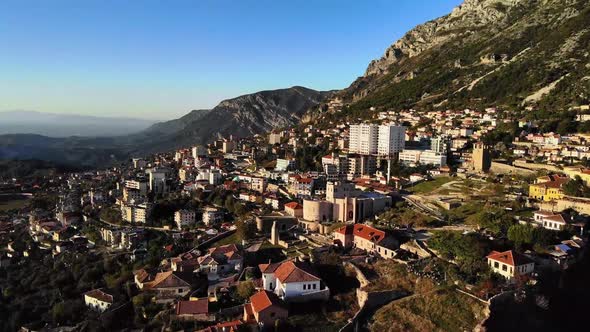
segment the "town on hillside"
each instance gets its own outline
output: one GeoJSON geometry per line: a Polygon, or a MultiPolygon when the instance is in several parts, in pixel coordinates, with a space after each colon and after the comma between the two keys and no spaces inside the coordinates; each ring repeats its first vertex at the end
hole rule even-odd
{"type": "Polygon", "coordinates": [[[79,172],[53,172],[0,180],[0,317],[7,330],[34,331],[319,331],[409,330],[420,331],[512,330],[525,320],[540,322],[559,331],[559,320],[551,320],[572,305],[587,258],[588,225],[590,207],[590,135],[576,133],[575,128],[590,125],[589,105],[578,108],[576,122],[550,125],[526,116],[527,112],[507,112],[496,108],[432,111],[415,109],[366,112],[367,116],[353,119],[338,116],[347,105],[335,97],[326,104],[316,122],[276,129],[264,135],[220,138],[209,144],[138,157],[113,167],[79,172]]]}

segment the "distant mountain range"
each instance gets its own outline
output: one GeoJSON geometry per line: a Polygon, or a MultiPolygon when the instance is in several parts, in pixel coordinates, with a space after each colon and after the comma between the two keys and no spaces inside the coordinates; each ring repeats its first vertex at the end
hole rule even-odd
{"type": "Polygon", "coordinates": [[[157,123],[136,133],[112,137],[57,137],[51,138],[40,135],[22,134],[0,135],[0,159],[37,159],[68,164],[87,166],[110,163],[132,155],[143,155],[156,152],[162,152],[198,144],[205,144],[219,137],[243,137],[264,133],[278,127],[284,127],[297,124],[306,112],[322,103],[331,94],[297,86],[291,88],[258,92],[223,101],[212,110],[194,110],[179,119],[157,123]]]}
{"type": "Polygon", "coordinates": [[[61,137],[78,136],[97,137],[118,136],[140,131],[144,130],[155,123],[156,121],[143,119],[102,117],[62,114],[58,114],[29,111],[0,111],[0,135],[5,134],[33,134],[51,137],[61,137]]]}

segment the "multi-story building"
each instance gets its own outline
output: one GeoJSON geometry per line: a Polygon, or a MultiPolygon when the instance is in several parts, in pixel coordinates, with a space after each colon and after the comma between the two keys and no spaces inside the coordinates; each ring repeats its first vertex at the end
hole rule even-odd
{"type": "Polygon", "coordinates": [[[441,167],[447,165],[447,158],[446,154],[441,154],[431,150],[403,150],[399,155],[399,161],[405,164],[412,165],[422,164],[423,165],[430,164],[435,165],[441,167]]]}
{"type": "Polygon", "coordinates": [[[278,171],[286,171],[291,169],[294,168],[295,164],[295,160],[293,159],[277,159],[276,162],[275,170],[278,171]]]}
{"type": "Polygon", "coordinates": [[[174,220],[178,228],[180,229],[184,226],[189,226],[194,224],[195,222],[196,215],[195,211],[191,210],[182,209],[175,212],[174,220]]]}
{"type": "Polygon", "coordinates": [[[203,213],[202,220],[205,225],[211,225],[216,224],[222,221],[223,221],[223,217],[224,215],[223,211],[213,207],[208,207],[204,208],[203,213]]]}
{"type": "Polygon", "coordinates": [[[536,179],[535,184],[531,184],[529,187],[529,197],[535,199],[542,201],[549,201],[558,200],[564,197],[564,193],[561,187],[570,180],[567,176],[559,175],[548,175],[536,179]]]}
{"type": "Polygon", "coordinates": [[[148,186],[148,182],[146,179],[140,178],[139,179],[127,180],[125,182],[125,188],[138,190],[141,195],[145,195],[147,194],[148,186]]]}
{"type": "Polygon", "coordinates": [[[372,155],[376,154],[378,150],[378,146],[379,126],[375,124],[358,124],[350,126],[349,139],[349,152],[368,155],[372,155]]]}
{"type": "Polygon", "coordinates": [[[168,190],[166,180],[166,171],[154,168],[149,170],[148,169],[149,179],[149,188],[152,193],[157,194],[162,194],[167,193],[168,190]]]}
{"type": "Polygon", "coordinates": [[[146,202],[138,204],[123,204],[121,207],[122,219],[127,222],[132,223],[146,223],[151,215],[152,205],[149,203],[146,202]]]}
{"type": "Polygon", "coordinates": [[[277,132],[271,132],[269,135],[269,144],[271,145],[278,144],[281,142],[282,134],[283,133],[277,132]]]}
{"type": "Polygon", "coordinates": [[[406,127],[394,125],[386,124],[379,126],[378,137],[377,152],[379,156],[395,157],[399,153],[405,148],[405,135],[406,127]]]}

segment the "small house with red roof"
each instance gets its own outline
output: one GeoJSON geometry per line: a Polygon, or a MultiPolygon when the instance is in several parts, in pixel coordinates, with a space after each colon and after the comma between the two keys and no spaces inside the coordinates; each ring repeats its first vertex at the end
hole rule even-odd
{"type": "Polygon", "coordinates": [[[274,326],[275,321],[288,318],[288,310],[285,304],[276,294],[266,290],[261,290],[250,297],[250,302],[244,305],[244,315],[243,320],[247,323],[256,323],[262,326],[274,326]]]}
{"type": "Polygon", "coordinates": [[[530,258],[511,250],[503,252],[493,251],[487,256],[487,261],[489,266],[492,271],[501,275],[507,279],[512,280],[516,277],[531,274],[534,270],[534,263],[530,258]]]}
{"type": "Polygon", "coordinates": [[[291,202],[286,204],[285,203],[284,209],[287,214],[294,217],[299,218],[303,218],[303,205],[297,202],[291,202]]]}
{"type": "Polygon", "coordinates": [[[384,258],[390,258],[395,256],[395,250],[399,248],[399,242],[394,238],[383,231],[364,224],[349,224],[337,229],[333,232],[335,243],[345,248],[350,248],[355,247],[370,252],[375,253],[384,258]]]}
{"type": "Polygon", "coordinates": [[[99,312],[103,312],[107,310],[113,303],[113,296],[107,293],[100,289],[95,289],[84,293],[84,300],[86,305],[90,308],[99,312]]]}
{"type": "Polygon", "coordinates": [[[327,300],[329,297],[329,289],[324,285],[322,281],[309,263],[289,260],[279,263],[260,264],[259,268],[262,273],[262,283],[263,289],[274,293],[282,299],[289,302],[303,302],[309,300],[327,300]]]}
{"type": "Polygon", "coordinates": [[[187,321],[211,321],[215,319],[215,316],[209,314],[209,303],[207,298],[200,298],[200,299],[185,301],[178,301],[175,306],[176,319],[187,321]]]}

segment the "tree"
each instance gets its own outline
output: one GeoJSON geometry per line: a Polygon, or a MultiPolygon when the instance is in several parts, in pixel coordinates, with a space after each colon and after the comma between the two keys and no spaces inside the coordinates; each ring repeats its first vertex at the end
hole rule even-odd
{"type": "Polygon", "coordinates": [[[590,197],[590,187],[586,186],[585,182],[581,178],[580,176],[575,176],[574,178],[565,183],[562,187],[564,194],[569,196],[582,197],[590,197]]]}
{"type": "Polygon", "coordinates": [[[244,300],[246,300],[250,298],[255,292],[256,291],[254,283],[249,280],[239,283],[237,287],[237,294],[244,300]]]}
{"type": "Polygon", "coordinates": [[[239,219],[236,223],[236,228],[237,235],[240,240],[248,240],[254,237],[256,233],[256,226],[254,223],[250,222],[245,222],[239,219]]]}
{"type": "Polygon", "coordinates": [[[534,236],[533,231],[533,227],[529,225],[516,224],[509,227],[507,236],[510,241],[514,242],[517,247],[521,247],[524,244],[529,244],[533,243],[534,236]]]}

